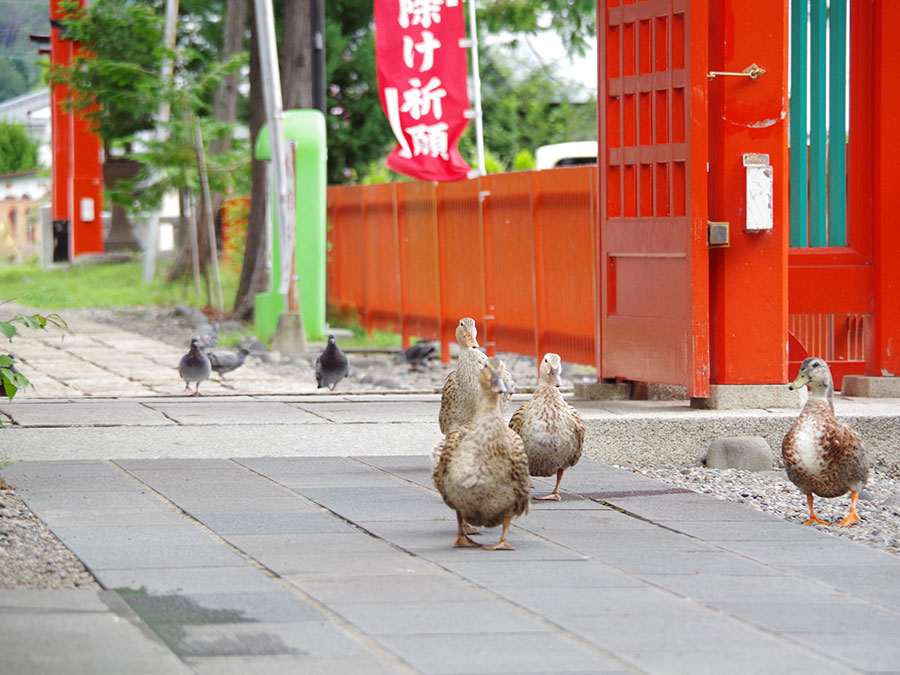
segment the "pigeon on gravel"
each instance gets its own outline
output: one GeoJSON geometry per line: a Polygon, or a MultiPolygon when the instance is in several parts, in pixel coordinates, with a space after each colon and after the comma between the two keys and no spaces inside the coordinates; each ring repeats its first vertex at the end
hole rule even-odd
{"type": "Polygon", "coordinates": [[[201,349],[208,352],[214,348],[218,343],[218,337],[219,323],[217,322],[211,325],[207,324],[200,327],[200,331],[198,336],[201,349]]]}
{"type": "Polygon", "coordinates": [[[436,345],[432,342],[427,340],[422,340],[412,345],[402,352],[403,359],[410,364],[412,370],[419,370],[420,367],[428,365],[429,359],[433,357],[437,349],[436,345]]]}
{"type": "Polygon", "coordinates": [[[327,345],[315,362],[315,369],[318,388],[328,387],[330,391],[334,390],[336,384],[348,374],[348,361],[346,356],[337,345],[335,335],[329,335],[327,345]]]}
{"type": "Polygon", "coordinates": [[[191,341],[190,351],[182,357],[178,369],[180,375],[185,381],[186,385],[185,390],[189,391],[191,382],[196,383],[194,396],[200,396],[199,389],[199,385],[208,378],[211,372],[211,365],[210,360],[206,354],[202,351],[200,344],[200,338],[195,336],[191,341]]]}
{"type": "Polygon", "coordinates": [[[229,350],[221,350],[211,351],[207,353],[211,366],[212,370],[219,374],[219,376],[224,380],[224,374],[232,371],[243,365],[246,357],[250,353],[249,350],[243,348],[236,352],[229,350]]]}

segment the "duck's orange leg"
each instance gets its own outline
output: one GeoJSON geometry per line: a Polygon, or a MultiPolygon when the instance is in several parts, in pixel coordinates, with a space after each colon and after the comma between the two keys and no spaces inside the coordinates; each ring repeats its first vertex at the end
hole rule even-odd
{"type": "Polygon", "coordinates": [[[554,490],[550,493],[546,495],[542,496],[536,496],[532,498],[537,500],[560,501],[559,489],[562,478],[565,469],[560,469],[557,473],[557,479],[556,484],[554,490]]]}
{"type": "Polygon", "coordinates": [[[851,504],[849,514],[837,524],[840,526],[848,526],[858,522],[861,520],[856,510],[856,506],[858,499],[858,491],[853,491],[851,494],[851,504]]]}
{"type": "Polygon", "coordinates": [[[831,525],[830,522],[823,521],[817,518],[814,512],[813,505],[813,494],[808,492],[806,496],[808,503],[810,515],[810,519],[803,523],[805,525],[811,525],[816,523],[826,525],[831,525]]]}
{"type": "Polygon", "coordinates": [[[516,550],[513,546],[508,543],[507,539],[507,535],[510,524],[511,517],[507,517],[503,519],[502,530],[500,541],[496,545],[484,547],[487,550],[516,550]]]}
{"type": "Polygon", "coordinates": [[[479,547],[482,545],[470,538],[465,531],[465,525],[461,513],[457,510],[458,530],[458,534],[453,547],[479,547]]]}

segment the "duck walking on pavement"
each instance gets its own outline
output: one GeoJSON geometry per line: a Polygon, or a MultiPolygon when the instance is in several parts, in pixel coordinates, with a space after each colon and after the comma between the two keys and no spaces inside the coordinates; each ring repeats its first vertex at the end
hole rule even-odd
{"type": "Polygon", "coordinates": [[[512,416],[509,425],[522,439],[529,463],[529,473],[533,476],[548,476],[556,474],[556,485],[551,493],[534,499],[560,501],[559,488],[565,470],[575,465],[581,457],[585,430],[585,426],[578,411],[565,401],[558,388],[560,384],[561,357],[554,353],[547,353],[540,365],[540,381],[531,399],[523,404],[512,416]]]}
{"type": "Polygon", "coordinates": [[[194,337],[191,341],[190,351],[182,357],[178,369],[180,375],[185,381],[185,390],[190,392],[190,383],[195,383],[195,387],[194,396],[200,396],[199,388],[200,384],[208,378],[211,372],[211,365],[210,360],[201,348],[199,337],[194,337]]]}
{"type": "MultiPolygon", "coordinates": [[[[439,422],[441,433],[446,434],[458,427],[470,423],[478,410],[478,403],[481,388],[479,382],[480,372],[489,358],[478,349],[476,322],[472,318],[463,317],[457,327],[456,335],[460,350],[457,367],[447,375],[442,389],[439,422]]],[[[506,409],[516,386],[501,360],[502,378],[506,386],[505,392],[497,399],[502,411],[506,409]]]]}
{"type": "Polygon", "coordinates": [[[487,360],[479,375],[480,390],[475,419],[467,426],[460,427],[449,433],[438,445],[435,452],[439,459],[432,476],[434,484],[447,505],[456,512],[458,529],[454,547],[476,547],[481,546],[466,534],[465,523],[489,527],[503,524],[501,538],[496,545],[485,547],[489,550],[513,550],[507,539],[511,518],[528,512],[529,495],[528,459],[524,451],[521,438],[507,426],[498,408],[498,397],[507,392],[507,386],[503,379],[505,369],[499,359],[495,357],[487,360]]]}
{"type": "Polygon", "coordinates": [[[235,370],[244,364],[246,356],[250,353],[247,349],[242,348],[236,352],[229,350],[219,350],[209,351],[207,355],[210,361],[212,370],[218,373],[221,378],[224,379],[224,374],[235,370]]]}
{"type": "Polygon", "coordinates": [[[853,429],[835,418],[833,402],[833,380],[827,363],[819,358],[808,358],[803,361],[798,376],[788,387],[793,390],[809,385],[809,398],[798,418],[786,435],[782,444],[782,453],[788,478],[806,495],[810,517],[804,524],[831,524],[816,517],[813,507],[813,495],[828,498],[835,498],[851,492],[851,503],[848,515],[839,522],[839,526],[848,526],[861,520],[856,510],[859,491],[868,480],[868,461],[859,436],[853,429]]]}
{"type": "Polygon", "coordinates": [[[348,360],[346,356],[337,345],[335,335],[329,335],[327,345],[315,362],[315,369],[318,388],[328,387],[329,391],[333,391],[335,387],[348,373],[348,360]]]}

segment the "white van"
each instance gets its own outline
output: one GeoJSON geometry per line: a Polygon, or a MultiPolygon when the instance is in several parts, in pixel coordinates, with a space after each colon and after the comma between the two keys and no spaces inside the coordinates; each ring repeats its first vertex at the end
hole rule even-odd
{"type": "Polygon", "coordinates": [[[598,143],[594,141],[582,141],[578,142],[567,142],[548,145],[538,147],[535,153],[536,170],[587,164],[596,164],[598,157],[598,143]]]}

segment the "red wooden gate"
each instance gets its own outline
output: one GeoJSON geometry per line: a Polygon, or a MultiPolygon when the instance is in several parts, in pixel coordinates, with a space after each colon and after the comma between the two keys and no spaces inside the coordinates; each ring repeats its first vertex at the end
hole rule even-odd
{"type": "Polygon", "coordinates": [[[690,397],[706,397],[709,392],[709,275],[707,245],[707,124],[708,0],[601,0],[598,4],[599,43],[598,92],[600,179],[601,266],[602,376],[685,385],[690,397]]]}

